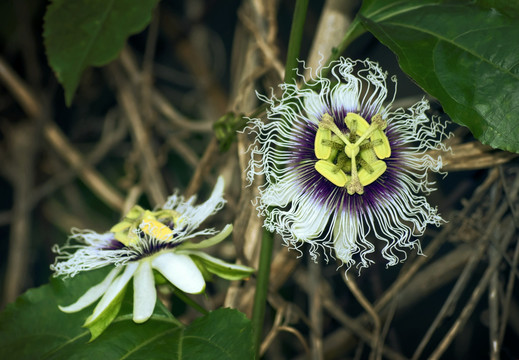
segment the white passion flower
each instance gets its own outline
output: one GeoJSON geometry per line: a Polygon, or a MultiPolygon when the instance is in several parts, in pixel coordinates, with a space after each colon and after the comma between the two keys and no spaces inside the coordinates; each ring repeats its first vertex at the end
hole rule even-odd
{"type": "Polygon", "coordinates": [[[282,96],[268,98],[258,94],[259,98],[267,104],[267,122],[252,118],[247,130],[256,134],[256,141],[251,147],[251,158],[247,177],[251,183],[255,175],[264,174],[266,183],[260,190],[257,207],[261,215],[265,216],[264,226],[270,231],[279,233],[287,246],[298,249],[305,243],[309,244],[311,257],[316,260],[319,248],[323,248],[326,261],[329,253],[349,268],[355,264],[360,269],[369,266],[373,261],[366,256],[375,250],[370,234],[384,243],[382,254],[388,265],[394,265],[406,258],[405,248],[417,248],[421,254],[420,244],[416,237],[423,235],[428,224],[439,225],[444,221],[421,193],[429,193],[434,190],[428,178],[428,171],[440,172],[442,159],[427,155],[428,150],[447,150],[442,141],[446,136],[445,127],[436,118],[430,119],[424,114],[429,108],[428,102],[423,99],[407,110],[390,108],[394,99],[384,106],[388,93],[385,74],[376,62],[341,58],[330,65],[331,79],[323,78],[320,74],[309,83],[301,88],[294,84],[281,84],[282,96]]]}
{"type": "Polygon", "coordinates": [[[183,292],[192,294],[204,292],[205,286],[204,273],[213,273],[230,280],[241,279],[249,276],[254,270],[245,266],[227,263],[197,250],[214,245],[226,238],[232,232],[232,225],[227,225],[220,233],[214,229],[197,230],[199,226],[207,217],[215,213],[224,206],[223,191],[224,186],[223,179],[219,178],[210,198],[203,204],[194,207],[195,196],[185,201],[183,197],[176,194],[170,196],[162,208],[155,211],[144,210],[139,206],[134,206],[121,222],[113,226],[109,232],[101,234],[91,231],[75,231],[63,247],[54,246],[53,251],[57,253],[56,261],[51,267],[55,276],[73,277],[80,272],[88,271],[110,265],[114,267],[102,282],[92,287],[73,304],[59,307],[63,312],[77,312],[101,299],[85,323],[85,327],[90,327],[100,319],[109,317],[113,319],[117,314],[108,314],[119,308],[123,293],[132,277],[134,290],[133,319],[137,324],[150,319],[157,299],[153,270],[159,272],[168,281],[183,292]],[[213,236],[197,243],[189,241],[202,236],[213,236]]]}

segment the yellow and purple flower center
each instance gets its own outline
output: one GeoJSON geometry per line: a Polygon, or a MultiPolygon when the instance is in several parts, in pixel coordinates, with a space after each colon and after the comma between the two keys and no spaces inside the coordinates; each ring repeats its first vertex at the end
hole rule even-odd
{"type": "Polygon", "coordinates": [[[314,145],[314,152],[318,160],[314,165],[317,172],[338,187],[345,187],[350,195],[356,194],[363,195],[364,187],[374,182],[386,171],[388,165],[382,160],[391,157],[391,149],[389,141],[384,131],[387,125],[380,114],[373,116],[370,124],[358,114],[348,112],[344,120],[347,131],[341,130],[328,113],[323,114],[316,133],[314,145]]]}
{"type": "Polygon", "coordinates": [[[182,221],[180,214],[176,211],[167,209],[163,209],[155,211],[145,210],[136,204],[120,222],[113,226],[110,230],[114,238],[109,248],[113,249],[124,248],[137,250],[134,261],[144,256],[148,256],[163,249],[176,247],[181,243],[176,238],[174,229],[181,227],[182,221]]]}

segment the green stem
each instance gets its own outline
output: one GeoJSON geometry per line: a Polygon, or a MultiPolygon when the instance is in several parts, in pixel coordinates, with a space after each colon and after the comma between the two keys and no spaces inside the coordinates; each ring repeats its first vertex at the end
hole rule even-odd
{"type": "MultiPolygon", "coordinates": [[[[264,229],[262,239],[256,288],[254,299],[252,318],[252,326],[254,330],[254,336],[255,358],[259,360],[260,354],[260,347],[262,338],[264,318],[268,291],[273,244],[273,234],[264,229]]],[[[308,0],[297,0],[295,7],[287,54],[284,82],[295,82],[298,64],[297,60],[299,56],[308,4],[308,0]]]]}
{"type": "Polygon", "coordinates": [[[285,67],[285,75],[284,82],[292,82],[295,78],[298,65],[297,60],[299,56],[307,10],[308,4],[308,0],[297,0],[295,7],[288,47],[286,64],[285,67]]]}
{"type": "Polygon", "coordinates": [[[193,300],[183,292],[173,287],[173,292],[180,300],[200,313],[204,315],[206,315],[210,312],[204,308],[196,302],[193,300]]]}
{"type": "Polygon", "coordinates": [[[268,290],[273,244],[273,234],[264,229],[262,240],[260,254],[258,275],[257,276],[256,290],[254,298],[254,303],[252,317],[252,326],[254,330],[255,359],[259,359],[260,349],[266,304],[268,290]]]}

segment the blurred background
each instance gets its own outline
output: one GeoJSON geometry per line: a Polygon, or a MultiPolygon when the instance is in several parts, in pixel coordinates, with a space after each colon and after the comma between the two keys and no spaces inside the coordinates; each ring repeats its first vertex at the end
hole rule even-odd
{"type": "MultiPolygon", "coordinates": [[[[257,266],[262,223],[251,203],[257,195],[256,185],[249,187],[244,174],[249,157],[245,152],[253,139],[247,133],[229,137],[233,142],[224,152],[213,134],[213,125],[227,113],[252,115],[259,104],[254,91],[267,94],[282,81],[294,1],[264,1],[164,0],[156,7],[150,25],[142,32],[130,37],[119,57],[105,67],[86,69],[70,108],[65,105],[63,91],[47,62],[41,33],[47,0],[0,1],[0,273],[1,309],[26,290],[49,282],[49,265],[55,261],[51,246],[64,243],[72,227],[105,232],[135,203],[152,208],[159,205],[176,189],[186,196],[198,194],[200,200],[206,199],[219,175],[225,176],[227,206],[206,224],[219,228],[228,223],[234,223],[233,237],[215,250],[221,258],[257,266]]],[[[358,277],[354,270],[349,272],[349,285],[335,262],[314,264],[304,252],[289,251],[276,240],[263,347],[265,359],[403,359],[407,358],[484,359],[491,357],[492,341],[497,340],[501,359],[519,358],[519,306],[514,285],[517,274],[517,227],[518,161],[513,154],[493,150],[476,142],[465,128],[449,125],[456,136],[448,141],[454,151],[445,155],[446,178],[438,177],[438,190],[428,198],[448,222],[441,228],[429,228],[422,240],[425,257],[412,252],[405,263],[388,269],[377,251],[370,257],[377,262],[358,277]]],[[[310,1],[300,57],[315,69],[322,54],[339,43],[361,2],[348,1],[310,1]]],[[[395,55],[367,33],[351,44],[343,56],[377,61],[390,75],[398,75],[396,106],[408,107],[427,95],[400,71],[395,55]]],[[[210,310],[222,306],[234,306],[250,316],[255,279],[231,284],[217,280],[208,288],[208,296],[194,297],[210,310]]],[[[166,294],[162,300],[174,307],[176,315],[188,321],[197,315],[166,294]]],[[[440,116],[442,121],[450,120],[436,100],[431,98],[430,116],[440,116]]]]}

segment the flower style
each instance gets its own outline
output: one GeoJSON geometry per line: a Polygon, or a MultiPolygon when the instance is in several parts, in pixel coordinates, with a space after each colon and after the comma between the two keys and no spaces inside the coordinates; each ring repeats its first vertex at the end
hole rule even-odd
{"type": "Polygon", "coordinates": [[[91,327],[99,319],[116,316],[113,309],[119,309],[124,291],[129,282],[133,277],[134,295],[133,320],[137,323],[145,322],[151,317],[156,303],[156,294],[153,270],[159,272],[168,281],[183,292],[195,294],[203,292],[205,288],[205,281],[202,274],[209,272],[231,280],[248,277],[254,269],[245,266],[227,263],[197,250],[216,244],[228,236],[232,230],[232,225],[228,225],[220,232],[213,229],[196,230],[200,224],[209,216],[221,209],[225,202],[223,198],[223,179],[219,178],[211,196],[204,204],[192,206],[196,198],[192,197],[186,201],[176,194],[169,197],[163,208],[155,211],[144,210],[139,206],[134,206],[121,222],[113,226],[109,232],[100,234],[90,231],[75,231],[64,247],[54,246],[53,251],[57,253],[55,264],[50,266],[56,276],[63,275],[73,277],[78,273],[103,267],[107,265],[115,265],[103,281],[90,289],[72,305],[60,307],[63,312],[77,312],[101,299],[85,323],[85,327],[91,327]],[[208,235],[213,237],[197,243],[189,241],[196,237],[208,235]]]}
{"type": "Polygon", "coordinates": [[[423,99],[406,111],[402,109],[390,110],[394,97],[388,105],[383,105],[388,93],[386,85],[386,73],[374,62],[341,58],[330,65],[331,80],[320,75],[300,90],[296,84],[281,84],[282,98],[257,96],[268,105],[267,111],[268,123],[252,118],[248,130],[257,135],[256,141],[252,146],[248,174],[249,183],[258,174],[264,174],[266,183],[261,189],[257,205],[259,212],[265,216],[264,226],[270,231],[279,233],[287,246],[299,249],[303,243],[309,243],[311,256],[315,261],[319,248],[325,249],[324,256],[328,261],[328,251],[349,268],[356,264],[360,270],[374,262],[366,257],[376,249],[367,236],[372,233],[386,244],[381,253],[390,266],[406,259],[404,248],[417,248],[421,254],[420,242],[414,238],[423,234],[428,224],[440,225],[443,220],[420,192],[429,193],[434,190],[427,174],[429,170],[439,172],[442,165],[441,157],[434,158],[427,154],[428,150],[447,150],[442,141],[446,136],[445,127],[434,118],[430,121],[424,112],[429,108],[427,101],[423,99]]]}

